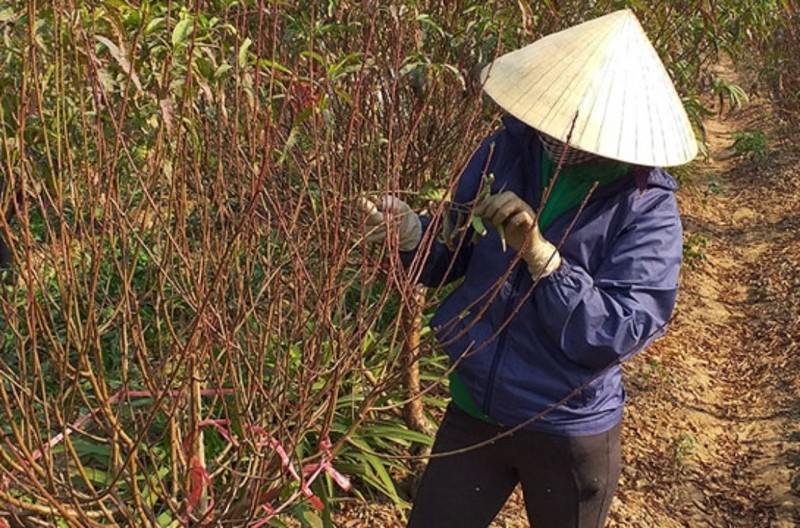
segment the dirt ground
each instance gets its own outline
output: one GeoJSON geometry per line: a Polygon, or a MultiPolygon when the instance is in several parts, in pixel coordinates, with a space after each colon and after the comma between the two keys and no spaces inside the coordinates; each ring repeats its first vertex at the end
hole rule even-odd
{"type": "MultiPolygon", "coordinates": [[[[792,481],[800,472],[800,216],[800,142],[792,138],[764,101],[755,101],[743,108],[712,119],[707,124],[709,160],[699,163],[691,176],[684,176],[679,196],[690,257],[683,268],[679,301],[669,333],[626,365],[626,386],[629,396],[623,431],[624,470],[609,522],[609,527],[710,527],[787,528],[800,526],[800,498],[792,488],[792,481]],[[732,151],[735,131],[758,129],[769,137],[770,156],[761,162],[732,151]]],[[[403,526],[392,508],[374,505],[352,508],[336,521],[339,526],[403,526]]],[[[517,492],[492,526],[511,528],[528,526],[521,500],[517,492]]]]}
{"type": "Polygon", "coordinates": [[[781,129],[765,103],[757,103],[708,124],[710,161],[703,165],[703,173],[679,193],[687,240],[703,256],[684,270],[678,307],[669,334],[627,366],[627,386],[630,397],[625,420],[624,459],[626,467],[609,526],[660,527],[762,527],[785,528],[800,526],[800,500],[791,487],[800,463],[800,368],[800,144],[781,129]],[[758,129],[771,137],[769,159],[759,162],[733,155],[730,149],[735,131],[758,129]]]}

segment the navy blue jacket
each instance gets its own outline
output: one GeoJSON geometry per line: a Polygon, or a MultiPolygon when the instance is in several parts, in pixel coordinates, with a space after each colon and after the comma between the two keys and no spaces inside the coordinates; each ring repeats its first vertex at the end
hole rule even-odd
{"type": "MultiPolygon", "coordinates": [[[[675,197],[676,181],[662,169],[646,169],[637,182],[633,174],[596,190],[561,246],[562,266],[535,286],[523,262],[511,267],[516,253],[511,247],[504,253],[495,229],[473,244],[465,242],[455,251],[436,241],[424,258],[420,281],[429,287],[464,277],[462,283],[441,303],[430,324],[451,361],[457,362],[457,372],[479,406],[496,423],[513,426],[538,415],[588,381],[594,380],[567,402],[525,427],[532,430],[567,435],[588,435],[606,431],[620,421],[625,397],[620,366],[606,367],[641,350],[664,331],[675,303],[682,252],[682,230],[675,197]]],[[[487,170],[496,176],[492,191],[511,190],[537,210],[541,200],[541,144],[535,131],[514,118],[505,118],[504,128],[483,142],[460,177],[454,201],[462,204],[475,199],[493,142],[494,146],[487,170]]],[[[577,213],[577,207],[559,217],[542,232],[548,240],[557,245],[577,213]]]]}

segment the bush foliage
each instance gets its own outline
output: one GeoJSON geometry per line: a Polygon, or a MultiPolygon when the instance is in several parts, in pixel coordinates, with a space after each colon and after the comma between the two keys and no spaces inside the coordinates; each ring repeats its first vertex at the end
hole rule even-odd
{"type": "MultiPolygon", "coordinates": [[[[516,2],[478,0],[394,2],[323,1],[287,3],[258,0],[55,2],[8,0],[0,8],[0,205],[0,234],[12,252],[0,300],[0,503],[6,515],[72,526],[179,526],[190,522],[236,526],[281,525],[281,513],[309,519],[309,504],[331,503],[347,486],[339,472],[354,479],[357,494],[379,493],[405,506],[395,483],[408,447],[431,439],[407,428],[399,417],[405,396],[400,387],[405,319],[419,310],[412,269],[401,268],[391,239],[383,251],[364,248],[355,198],[392,191],[440,216],[441,202],[479,139],[497,124],[498,111],[482,99],[477,73],[493,57],[563,27],[625,6],[636,10],[682,92],[698,128],[705,109],[698,98],[708,67],[723,51],[735,57],[752,48],[763,51],[765,77],[777,91],[797,90],[796,12],[791,1],[655,2],[623,1],[516,2]]],[[[423,364],[424,401],[435,407],[448,369],[425,332],[412,355],[423,364]]]]}

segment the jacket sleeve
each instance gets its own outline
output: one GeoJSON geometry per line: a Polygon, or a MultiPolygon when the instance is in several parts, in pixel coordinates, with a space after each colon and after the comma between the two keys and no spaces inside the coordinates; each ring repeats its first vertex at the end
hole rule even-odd
{"type": "MultiPolygon", "coordinates": [[[[421,215],[423,234],[422,242],[417,250],[400,253],[405,268],[410,269],[417,265],[417,259],[421,259],[422,268],[418,281],[425,286],[434,287],[451,282],[460,278],[465,274],[473,249],[471,238],[474,231],[470,228],[464,231],[460,240],[456,240],[449,245],[456,250],[451,250],[448,245],[439,240],[438,233],[428,233],[434,226],[431,218],[421,215]],[[430,237],[434,238],[429,244],[430,250],[425,254],[420,250],[428,245],[426,240],[430,237]]],[[[493,136],[483,142],[460,175],[453,202],[459,204],[469,204],[476,197],[491,148],[490,144],[496,138],[493,136]]],[[[451,220],[455,225],[457,219],[453,216],[451,220]]]]}
{"type": "Polygon", "coordinates": [[[533,299],[545,327],[569,359],[592,369],[601,369],[620,359],[624,359],[636,353],[665,331],[675,304],[682,253],[682,230],[674,193],[659,193],[615,239],[606,258],[593,275],[565,258],[557,271],[542,280],[533,293],[533,299]]]}

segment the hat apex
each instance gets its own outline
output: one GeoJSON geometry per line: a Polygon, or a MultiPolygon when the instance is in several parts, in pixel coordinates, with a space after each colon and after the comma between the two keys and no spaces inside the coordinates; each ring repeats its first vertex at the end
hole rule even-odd
{"type": "Polygon", "coordinates": [[[604,157],[646,166],[675,166],[691,161],[698,152],[696,137],[681,101],[665,68],[635,15],[626,8],[544,37],[523,48],[501,56],[483,70],[484,90],[505,110],[530,126],[564,142],[568,139],[571,146],[604,157]]]}

